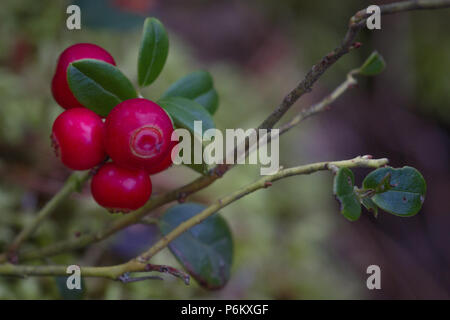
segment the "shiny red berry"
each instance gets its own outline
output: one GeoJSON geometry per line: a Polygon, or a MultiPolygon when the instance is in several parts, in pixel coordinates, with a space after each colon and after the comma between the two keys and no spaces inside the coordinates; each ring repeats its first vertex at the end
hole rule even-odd
{"type": "Polygon", "coordinates": [[[91,191],[94,198],[98,204],[108,209],[112,212],[127,212],[138,209],[148,201],[151,195],[152,190],[152,186],[150,178],[146,172],[142,170],[130,170],[120,167],[113,163],[107,163],[101,167],[91,180],[91,191]]]}
{"type": "Polygon", "coordinates": [[[84,107],[74,96],[69,87],[67,80],[67,68],[70,63],[82,59],[96,59],[115,65],[116,64],[112,56],[105,50],[97,45],[86,43],[79,43],[69,47],[62,52],[59,58],[51,86],[53,96],[57,103],[64,108],[67,109],[78,107],[84,107]]]}
{"type": "Polygon", "coordinates": [[[171,154],[172,154],[172,150],[177,147],[177,141],[172,141],[168,151],[162,160],[150,167],[150,165],[146,170],[148,174],[152,175],[163,171],[167,169],[173,164],[171,154]]]}
{"type": "Polygon", "coordinates": [[[119,165],[131,169],[140,169],[149,170],[165,158],[171,145],[171,137],[173,130],[173,125],[171,119],[163,109],[154,102],[141,98],[137,98],[124,101],[113,108],[106,119],[106,140],[105,144],[108,155],[119,165]]]}
{"type": "Polygon", "coordinates": [[[86,170],[91,168],[98,164],[105,159],[106,155],[104,145],[105,126],[100,116],[88,109],[84,108],[74,108],[65,111],[58,116],[53,125],[51,139],[56,155],[60,157],[64,165],[74,170],[86,170]]]}

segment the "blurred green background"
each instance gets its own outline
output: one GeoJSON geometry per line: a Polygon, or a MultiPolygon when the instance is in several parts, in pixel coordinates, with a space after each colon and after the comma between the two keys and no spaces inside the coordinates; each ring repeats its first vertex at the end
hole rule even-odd
{"type": "MultiPolygon", "coordinates": [[[[375,48],[385,57],[387,68],[382,75],[372,79],[361,79],[359,86],[334,104],[331,111],[309,120],[283,137],[280,146],[280,164],[287,167],[310,162],[342,159],[364,154],[390,158],[393,166],[411,165],[423,172],[428,184],[428,193],[423,210],[416,217],[403,219],[383,213],[376,219],[366,212],[358,222],[350,223],[341,216],[332,194],[331,174],[322,173],[283,180],[267,190],[259,191],[221,210],[233,231],[235,250],[231,279],[221,291],[208,292],[193,282],[188,288],[180,280],[165,276],[163,281],[149,281],[127,284],[99,279],[84,279],[83,299],[172,299],[209,298],[245,299],[450,298],[450,198],[449,144],[450,140],[450,27],[449,10],[405,13],[382,18],[382,30],[362,33],[358,39],[364,46],[344,57],[323,76],[310,94],[304,96],[285,119],[300,109],[317,101],[341,82],[349,70],[360,65],[375,48]],[[369,291],[366,287],[366,267],[372,264],[380,265],[382,272],[382,290],[369,291]]],[[[0,252],[60,187],[70,172],[54,157],[49,138],[52,122],[62,110],[51,97],[50,83],[58,55],[69,45],[79,42],[96,43],[110,52],[123,72],[136,84],[136,63],[143,18],[155,15],[169,29],[170,49],[167,64],[158,80],[141,92],[146,98],[155,99],[175,80],[197,69],[206,69],[213,73],[221,104],[215,118],[217,128],[250,128],[259,124],[317,61],[339,44],[345,32],[349,17],[366,5],[387,3],[392,1],[236,1],[116,0],[74,1],[81,9],[82,30],[66,30],[66,1],[2,0],[0,14],[0,252]]],[[[78,233],[92,232],[118,217],[99,207],[92,199],[87,186],[81,194],[73,194],[37,232],[23,248],[35,248],[73,237],[78,233]]],[[[154,241],[154,229],[145,225],[136,225],[105,241],[85,249],[35,262],[41,264],[109,265],[121,263],[141,252],[154,241]]],[[[58,288],[56,279],[49,277],[24,279],[0,277],[0,299],[58,299],[66,297],[58,288]]],[[[193,196],[191,200],[206,204],[258,178],[259,167],[239,165],[211,187],[193,196]]],[[[186,167],[177,167],[153,177],[154,192],[159,193],[187,183],[198,175],[186,167]]],[[[151,262],[179,266],[167,249],[155,257],[151,262]]],[[[358,183],[367,170],[356,170],[358,183]]]]}

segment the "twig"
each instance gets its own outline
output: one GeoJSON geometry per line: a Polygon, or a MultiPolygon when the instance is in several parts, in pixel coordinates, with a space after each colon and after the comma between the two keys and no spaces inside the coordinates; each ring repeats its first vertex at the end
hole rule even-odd
{"type": "Polygon", "coordinates": [[[286,132],[307,118],[311,116],[324,111],[327,110],[328,106],[332,103],[344,93],[349,89],[353,88],[357,83],[352,74],[353,73],[349,73],[346,80],[341,84],[330,94],[316,104],[302,110],[294,117],[288,122],[279,128],[280,129],[279,133],[280,135],[286,132]]]}
{"type": "Polygon", "coordinates": [[[183,280],[186,285],[190,285],[190,276],[184,272],[173,267],[165,265],[161,265],[147,264],[146,266],[146,270],[149,271],[156,271],[158,272],[170,274],[183,280]]]}
{"type": "MultiPolygon", "coordinates": [[[[302,81],[292,90],[286,96],[281,103],[263,123],[258,127],[264,129],[271,129],[292,106],[300,97],[311,90],[314,84],[326,70],[330,67],[344,55],[354,48],[354,42],[360,30],[364,28],[366,24],[366,20],[368,16],[365,9],[357,12],[350,20],[347,32],[340,46],[322,58],[318,63],[313,66],[302,81]]],[[[413,0],[393,3],[380,6],[380,10],[383,15],[415,10],[434,9],[438,9],[450,7],[450,0],[413,0]]]]}
{"type": "Polygon", "coordinates": [[[370,157],[364,156],[348,160],[316,163],[290,168],[281,170],[273,175],[266,176],[249,185],[246,187],[236,191],[231,194],[216,201],[201,212],[189,219],[179,225],[168,234],[157,242],[147,251],[140,255],[137,259],[141,262],[147,261],[157,253],[168,245],[172,241],[180,235],[192,227],[200,223],[213,214],[222,208],[239,199],[257,190],[266,188],[274,182],[281,179],[292,176],[308,174],[319,171],[326,170],[333,166],[340,168],[345,167],[349,168],[356,167],[366,167],[377,168],[387,164],[389,159],[370,159],[370,157]]]}
{"type": "Polygon", "coordinates": [[[152,276],[134,277],[130,277],[129,273],[126,273],[118,277],[118,280],[124,283],[129,283],[147,280],[163,280],[161,277],[157,276],[152,276]]]}
{"type": "MultiPolygon", "coordinates": [[[[152,271],[165,272],[181,278],[187,283],[188,276],[182,272],[171,267],[148,264],[147,261],[180,235],[190,228],[200,223],[213,214],[222,208],[239,199],[257,190],[268,187],[271,183],[284,178],[297,175],[309,174],[314,172],[328,170],[330,166],[353,168],[351,167],[366,167],[375,168],[380,167],[388,163],[388,159],[372,159],[369,157],[365,156],[343,161],[320,162],[281,170],[276,175],[266,176],[251,184],[233,193],[214,202],[204,210],[193,217],[180,224],[168,234],[151,247],[150,249],[137,257],[123,264],[113,266],[97,267],[80,267],[81,276],[86,277],[98,277],[129,282],[147,279],[149,277],[137,278],[129,278],[129,273],[138,272],[147,272],[152,271]]],[[[6,264],[0,264],[0,275],[13,276],[48,276],[67,275],[66,270],[68,266],[46,266],[16,265],[8,263],[6,264]]]]}

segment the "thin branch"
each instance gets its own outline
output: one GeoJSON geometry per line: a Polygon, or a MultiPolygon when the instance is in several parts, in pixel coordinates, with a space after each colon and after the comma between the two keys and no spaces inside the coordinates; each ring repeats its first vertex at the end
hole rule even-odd
{"type": "MultiPolygon", "coordinates": [[[[322,58],[318,63],[313,66],[302,81],[292,90],[286,96],[281,103],[263,123],[258,127],[262,129],[271,129],[292,106],[301,96],[310,91],[315,82],[320,78],[323,73],[344,55],[348,53],[351,49],[355,48],[355,40],[358,34],[365,26],[368,15],[364,9],[357,12],[350,20],[347,32],[340,46],[322,58]]],[[[450,7],[450,0],[416,0],[412,1],[406,1],[393,3],[380,6],[381,13],[383,15],[415,10],[438,9],[450,7]]]]}
{"type": "Polygon", "coordinates": [[[302,175],[324,170],[330,170],[330,167],[336,167],[340,168],[345,167],[349,168],[358,167],[364,167],[377,168],[386,165],[389,159],[372,159],[369,155],[348,160],[327,162],[321,162],[280,170],[277,174],[266,176],[249,185],[248,186],[236,191],[231,194],[216,201],[201,212],[189,219],[179,225],[156,243],[147,251],[140,255],[137,260],[142,263],[147,261],[164,248],[172,241],[192,227],[200,223],[219,210],[249,194],[257,190],[269,187],[274,182],[290,176],[302,175]]]}
{"type": "Polygon", "coordinates": [[[147,264],[146,266],[146,270],[149,271],[153,271],[170,274],[171,275],[175,277],[177,277],[183,280],[186,285],[190,285],[190,276],[186,273],[173,267],[165,265],[161,265],[147,264]]]}
{"type": "MultiPolygon", "coordinates": [[[[127,263],[112,266],[98,267],[80,267],[80,272],[82,277],[88,277],[105,278],[113,280],[117,280],[122,282],[127,283],[151,279],[154,280],[162,280],[162,278],[154,275],[138,277],[130,277],[131,273],[142,272],[155,272],[166,273],[178,278],[182,279],[185,284],[189,286],[190,277],[184,272],[170,266],[149,264],[147,263],[143,264],[132,260],[127,263]]],[[[47,265],[43,266],[25,265],[16,265],[8,263],[6,264],[0,264],[0,275],[5,276],[17,276],[21,277],[34,276],[68,276],[67,269],[68,266],[62,265],[47,265]]]]}
{"type": "MultiPolygon", "coordinates": [[[[389,161],[386,159],[372,159],[369,155],[348,160],[338,161],[320,162],[282,170],[275,174],[270,176],[266,176],[247,186],[235,192],[216,201],[201,212],[179,225],[155,244],[147,251],[137,257],[123,264],[113,266],[97,267],[80,267],[81,276],[86,277],[97,277],[128,282],[150,279],[147,277],[130,278],[128,273],[139,272],[147,272],[156,271],[171,274],[182,279],[188,284],[189,278],[185,273],[169,266],[164,266],[148,264],[147,261],[188,229],[200,223],[220,209],[257,190],[271,186],[273,182],[287,177],[308,174],[319,171],[330,170],[330,167],[345,167],[349,168],[358,167],[364,167],[377,168],[386,165],[389,161]]],[[[0,264],[0,275],[9,276],[67,276],[66,270],[68,266],[46,266],[16,265],[8,263],[6,264],[0,264]]],[[[152,275],[151,279],[156,279],[152,275]]]]}
{"type": "Polygon", "coordinates": [[[147,280],[162,280],[164,279],[158,276],[151,276],[135,277],[131,277],[130,278],[129,273],[127,273],[119,277],[118,280],[119,280],[124,283],[129,283],[142,281],[147,280]]]}
{"type": "Polygon", "coordinates": [[[283,134],[307,118],[311,116],[324,111],[327,110],[331,103],[335,101],[343,94],[349,89],[353,88],[357,83],[352,74],[352,71],[347,75],[347,79],[337,87],[334,91],[324,98],[319,102],[307,108],[302,109],[299,113],[288,122],[279,128],[279,135],[283,134]]]}

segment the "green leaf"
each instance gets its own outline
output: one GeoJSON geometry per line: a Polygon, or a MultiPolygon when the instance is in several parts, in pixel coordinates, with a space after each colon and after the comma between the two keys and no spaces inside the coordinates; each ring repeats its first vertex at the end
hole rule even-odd
{"type": "Polygon", "coordinates": [[[144,23],[143,32],[138,60],[138,82],[141,87],[147,86],[154,82],[161,72],[167,59],[169,46],[169,40],[165,28],[159,20],[155,18],[147,18],[144,23]]]}
{"type": "Polygon", "coordinates": [[[377,75],[383,71],[385,67],[385,62],[382,56],[376,51],[374,51],[368,58],[359,70],[358,73],[362,75],[369,76],[377,75]]]}
{"type": "MultiPolygon", "coordinates": [[[[192,277],[202,286],[208,289],[220,289],[226,284],[230,276],[230,271],[232,263],[233,249],[232,235],[226,220],[216,213],[197,225],[189,229],[169,244],[169,248],[174,255],[192,277]]],[[[167,210],[160,221],[159,225],[162,233],[166,235],[180,224],[207,208],[203,205],[194,203],[184,203],[186,204],[177,205],[167,210]]]]}
{"type": "Polygon", "coordinates": [[[208,110],[208,112],[212,115],[216,112],[218,105],[218,95],[214,87],[212,77],[209,72],[203,71],[196,71],[180,79],[174,83],[166,90],[162,96],[162,98],[173,97],[184,97],[196,101],[208,110]]]}
{"type": "Polygon", "coordinates": [[[375,194],[370,198],[376,205],[385,211],[400,216],[413,216],[419,212],[425,199],[426,187],[426,183],[419,171],[411,167],[405,166],[406,167],[396,169],[389,167],[381,168],[374,171],[367,175],[363,182],[363,188],[375,190],[375,194]],[[389,183],[391,187],[386,191],[379,190],[379,186],[383,184],[383,181],[387,175],[390,175],[389,183]]]}
{"type": "Polygon", "coordinates": [[[196,102],[186,98],[178,97],[170,97],[159,100],[158,103],[172,118],[176,127],[188,129],[192,134],[194,131],[194,121],[202,121],[202,133],[207,130],[215,127],[214,121],[211,116],[201,105],[196,102]]]}
{"type": "Polygon", "coordinates": [[[391,177],[391,175],[389,171],[381,180],[375,188],[374,191],[376,193],[382,193],[387,191],[391,189],[392,187],[390,183],[391,177]]]}
{"type": "MultiPolygon", "coordinates": [[[[169,97],[164,99],[159,100],[158,103],[171,117],[176,128],[183,128],[188,130],[192,134],[191,139],[193,145],[195,139],[197,139],[199,143],[202,143],[203,132],[216,126],[211,116],[206,110],[206,109],[196,102],[183,97],[169,97]],[[202,128],[201,132],[195,132],[194,121],[202,121],[202,128]]],[[[208,167],[207,163],[195,164],[194,161],[194,152],[192,152],[192,157],[191,164],[185,164],[189,167],[202,174],[206,174],[208,167]]],[[[194,151],[194,148],[190,149],[194,151]]]]}
{"type": "Polygon", "coordinates": [[[350,169],[346,168],[340,168],[336,174],[334,178],[333,191],[337,199],[341,205],[341,212],[348,220],[352,221],[356,221],[360,217],[361,213],[361,206],[358,195],[354,191],[354,177],[353,173],[350,169]]]}
{"type": "Polygon", "coordinates": [[[127,77],[116,67],[108,63],[99,60],[91,59],[82,59],[70,64],[67,71],[67,77],[69,86],[72,92],[78,101],[87,108],[92,110],[98,114],[105,117],[118,103],[128,99],[136,98],[137,94],[133,86],[127,77]]]}

